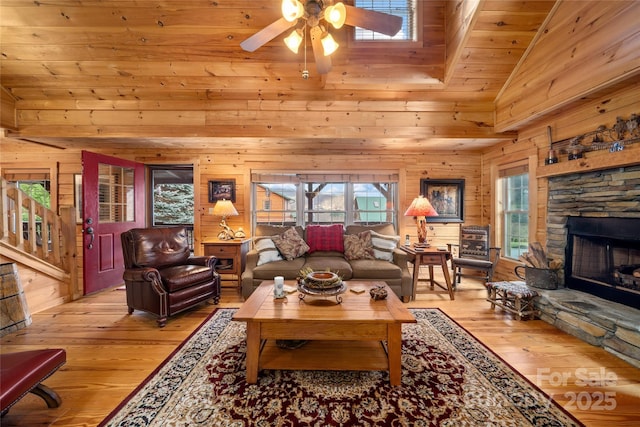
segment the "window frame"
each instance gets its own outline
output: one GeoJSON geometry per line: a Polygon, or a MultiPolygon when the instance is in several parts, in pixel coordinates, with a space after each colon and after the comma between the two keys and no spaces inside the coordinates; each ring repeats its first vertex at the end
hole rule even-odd
{"type": "MultiPolygon", "coordinates": [[[[330,224],[341,223],[345,226],[356,224],[356,195],[353,187],[358,184],[392,184],[389,189],[392,202],[391,210],[387,208],[379,212],[386,212],[385,217],[391,216],[393,225],[397,229],[399,225],[399,174],[395,172],[384,173],[378,172],[357,172],[352,174],[332,173],[314,174],[305,179],[306,174],[302,172],[298,173],[290,171],[281,173],[273,172],[265,172],[264,175],[291,177],[291,181],[284,182],[295,186],[295,217],[292,221],[273,221],[270,225],[293,225],[305,227],[310,224],[330,224]],[[343,193],[345,210],[336,210],[326,211],[308,208],[305,185],[309,183],[317,184],[328,183],[337,183],[344,184],[343,193]],[[307,221],[308,214],[324,213],[322,212],[336,212],[344,216],[344,221],[307,221]],[[385,176],[393,177],[388,180],[362,180],[362,176],[379,178],[385,176]],[[298,180],[294,178],[298,176],[304,177],[298,180]]],[[[272,205],[270,210],[266,211],[262,206],[263,201],[258,199],[257,188],[266,184],[277,184],[278,182],[255,178],[260,173],[253,173],[251,181],[251,229],[253,234],[257,225],[266,224],[264,221],[258,222],[259,215],[264,214],[294,212],[292,209],[274,210],[272,205]]],[[[388,221],[374,223],[388,223],[388,221]]]]}
{"type": "Polygon", "coordinates": [[[528,242],[536,241],[537,221],[537,194],[538,190],[536,182],[537,155],[531,155],[526,158],[517,160],[513,159],[510,162],[501,164],[494,164],[491,168],[492,184],[491,193],[493,197],[493,227],[494,231],[492,245],[503,248],[500,255],[501,259],[512,262],[518,262],[518,259],[505,255],[509,252],[505,246],[505,226],[506,226],[504,205],[505,201],[505,196],[502,191],[503,186],[501,181],[510,169],[519,168],[526,168],[528,176],[528,208],[527,217],[528,221],[527,234],[527,238],[528,242]]]}
{"type": "Polygon", "coordinates": [[[423,27],[423,0],[415,0],[414,32],[416,36],[412,39],[389,39],[367,40],[360,40],[356,39],[356,27],[348,27],[349,35],[347,39],[349,48],[374,48],[388,49],[391,45],[395,48],[413,48],[422,47],[423,43],[423,33],[421,30],[423,27]]]}

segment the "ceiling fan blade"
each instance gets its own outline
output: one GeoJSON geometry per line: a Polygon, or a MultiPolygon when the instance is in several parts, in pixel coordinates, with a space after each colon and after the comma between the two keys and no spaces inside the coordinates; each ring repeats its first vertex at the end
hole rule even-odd
{"type": "Polygon", "coordinates": [[[319,74],[327,74],[331,69],[332,65],[330,56],[325,56],[324,51],[321,40],[322,30],[318,26],[310,28],[310,36],[317,70],[319,74]]]}
{"type": "Polygon", "coordinates": [[[346,17],[345,24],[347,25],[360,27],[390,36],[396,35],[402,26],[402,18],[394,15],[384,13],[356,7],[348,5],[345,5],[346,9],[346,17]]]}
{"type": "Polygon", "coordinates": [[[259,48],[279,35],[296,24],[297,20],[290,22],[282,17],[243,41],[240,44],[243,50],[252,52],[259,48]]]}

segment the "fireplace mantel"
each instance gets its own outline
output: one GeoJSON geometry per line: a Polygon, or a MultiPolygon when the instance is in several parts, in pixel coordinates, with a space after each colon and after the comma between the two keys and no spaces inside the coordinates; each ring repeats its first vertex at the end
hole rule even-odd
{"type": "Polygon", "coordinates": [[[559,162],[554,164],[539,166],[537,169],[537,177],[542,178],[577,173],[594,171],[619,167],[623,167],[640,163],[640,143],[627,146],[622,151],[610,152],[605,150],[597,151],[591,151],[583,154],[583,158],[569,161],[566,157],[559,162]]]}

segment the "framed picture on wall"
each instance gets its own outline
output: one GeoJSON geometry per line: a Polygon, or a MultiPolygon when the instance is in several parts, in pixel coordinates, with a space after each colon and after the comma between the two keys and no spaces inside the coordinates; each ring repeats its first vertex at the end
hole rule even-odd
{"type": "Polygon", "coordinates": [[[454,223],[464,222],[464,189],[465,179],[421,179],[421,190],[423,195],[427,198],[438,213],[437,217],[427,217],[427,222],[454,223]]]}
{"type": "Polygon", "coordinates": [[[212,180],[208,182],[208,198],[210,203],[214,203],[220,200],[229,200],[234,203],[236,202],[235,180],[226,180],[222,181],[212,180]]]}

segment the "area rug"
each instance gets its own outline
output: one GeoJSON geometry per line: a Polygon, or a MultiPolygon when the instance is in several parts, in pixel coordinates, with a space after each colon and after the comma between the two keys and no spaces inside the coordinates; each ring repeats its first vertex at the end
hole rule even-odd
{"type": "Polygon", "coordinates": [[[412,309],[417,323],[403,325],[402,386],[389,386],[387,372],[295,371],[260,371],[258,384],[250,385],[245,382],[245,323],[231,320],[235,309],[218,309],[140,386],[102,422],[100,426],[194,426],[519,426],[582,426],[539,389],[519,374],[455,322],[438,309],[412,309]]]}

